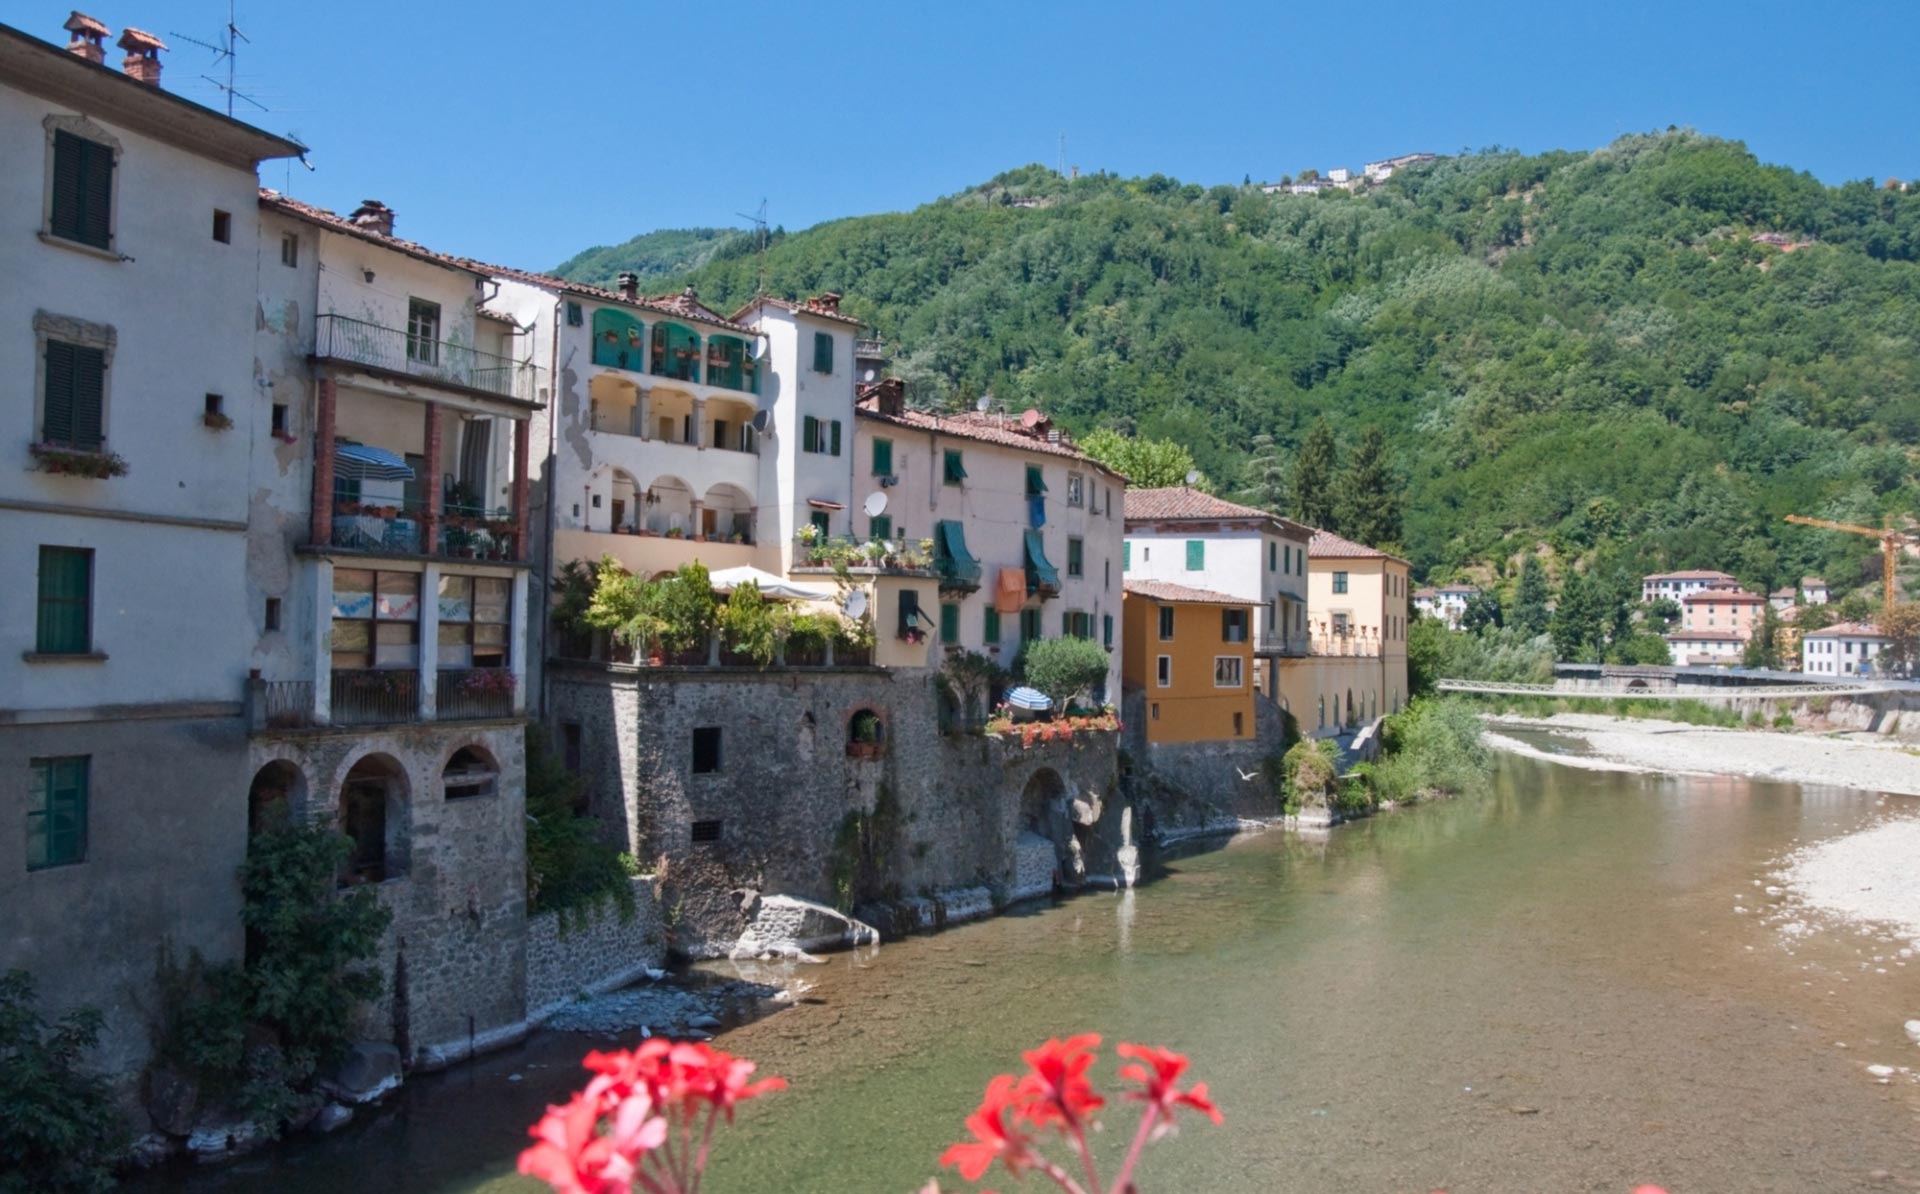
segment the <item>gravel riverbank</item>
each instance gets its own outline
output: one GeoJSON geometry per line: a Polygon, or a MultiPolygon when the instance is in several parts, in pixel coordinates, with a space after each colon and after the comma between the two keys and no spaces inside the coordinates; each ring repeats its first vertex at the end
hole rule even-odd
{"type": "Polygon", "coordinates": [[[1720,774],[1920,796],[1920,755],[1896,743],[1865,734],[1822,734],[1712,728],[1660,720],[1563,713],[1544,718],[1505,716],[1495,717],[1496,732],[1489,736],[1489,744],[1505,750],[1521,745],[1496,733],[1499,725],[1516,726],[1570,736],[1586,742],[1591,756],[1547,756],[1569,766],[1609,770],[1631,769],[1673,774],[1720,774]]]}

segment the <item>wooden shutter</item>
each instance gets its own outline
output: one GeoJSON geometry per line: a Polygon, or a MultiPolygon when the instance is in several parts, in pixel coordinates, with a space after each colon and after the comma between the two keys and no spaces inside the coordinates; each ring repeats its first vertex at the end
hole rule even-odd
{"type": "Polygon", "coordinates": [[[834,419],[830,424],[830,455],[837,457],[841,455],[842,422],[834,419]]]}
{"type": "Polygon", "coordinates": [[[814,338],[814,371],[829,374],[833,372],[833,341],[830,333],[816,332],[814,338]]]}
{"type": "Polygon", "coordinates": [[[877,439],[872,442],[872,474],[878,476],[887,476],[892,474],[891,450],[893,445],[890,440],[877,439]]]}
{"type": "Polygon", "coordinates": [[[983,640],[986,645],[994,645],[999,643],[1001,638],[1001,616],[998,610],[989,605],[984,611],[983,640]]]}
{"type": "Polygon", "coordinates": [[[813,416],[804,416],[803,421],[803,436],[802,451],[810,453],[818,451],[818,419],[813,416]]]}
{"type": "Polygon", "coordinates": [[[1113,645],[1113,618],[1111,614],[1105,614],[1103,618],[1103,645],[1110,650],[1113,645]]]}
{"type": "Polygon", "coordinates": [[[1204,570],[1204,540],[1189,540],[1186,544],[1186,569],[1190,571],[1204,570]]]}
{"type": "Polygon", "coordinates": [[[37,640],[36,651],[45,654],[84,654],[90,649],[90,626],[91,552],[81,549],[42,546],[39,553],[37,640]]]}
{"type": "Polygon", "coordinates": [[[959,617],[960,607],[954,603],[943,603],[941,607],[940,622],[940,636],[943,644],[956,644],[959,640],[959,617]]]}
{"type": "Polygon", "coordinates": [[[57,341],[48,340],[45,351],[45,384],[43,399],[42,441],[50,444],[69,445],[73,442],[74,410],[74,357],[76,346],[57,341]]]}
{"type": "Polygon", "coordinates": [[[52,235],[105,249],[110,244],[113,156],[112,148],[64,131],[56,131],[54,139],[52,201],[50,228],[52,235]]]}

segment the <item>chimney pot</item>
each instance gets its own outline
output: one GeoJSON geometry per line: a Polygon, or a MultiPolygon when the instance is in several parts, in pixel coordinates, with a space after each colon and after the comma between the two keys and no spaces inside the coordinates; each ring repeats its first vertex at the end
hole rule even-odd
{"type": "Polygon", "coordinates": [[[620,295],[630,301],[638,301],[638,275],[633,272],[622,272],[618,275],[617,286],[620,295]]]}
{"type": "Polygon", "coordinates": [[[103,40],[110,32],[105,25],[89,15],[73,10],[63,26],[71,35],[68,50],[81,58],[98,65],[104,65],[105,54],[103,40]]]}
{"type": "Polygon", "coordinates": [[[393,236],[395,211],[377,199],[366,199],[350,214],[349,219],[356,227],[389,237],[393,236]]]}
{"type": "Polygon", "coordinates": [[[160,84],[161,68],[159,52],[167,48],[161,40],[151,33],[129,27],[122,32],[117,44],[128,53],[122,65],[123,73],[138,81],[156,87],[160,84]]]}

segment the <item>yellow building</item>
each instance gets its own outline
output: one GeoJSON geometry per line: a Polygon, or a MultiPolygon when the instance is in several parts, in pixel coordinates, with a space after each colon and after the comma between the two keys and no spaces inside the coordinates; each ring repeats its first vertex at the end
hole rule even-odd
{"type": "Polygon", "coordinates": [[[1281,704],[1308,737],[1330,735],[1352,730],[1404,707],[1407,699],[1406,639],[1409,603],[1408,561],[1324,531],[1315,531],[1309,550],[1308,603],[1309,654],[1304,658],[1279,660],[1281,704]]]}
{"type": "Polygon", "coordinates": [[[1125,584],[1123,611],[1123,681],[1128,688],[1137,688],[1145,694],[1145,739],[1150,744],[1251,740],[1255,735],[1252,616],[1252,603],[1222,594],[1159,581],[1129,581],[1125,584]]]}

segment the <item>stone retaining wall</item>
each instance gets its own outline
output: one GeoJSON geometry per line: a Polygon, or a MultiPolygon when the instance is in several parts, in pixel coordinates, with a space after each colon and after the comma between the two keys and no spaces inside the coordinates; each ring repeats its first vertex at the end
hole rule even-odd
{"type": "Polygon", "coordinates": [[[551,911],[533,916],[527,922],[526,976],[527,1021],[538,1024],[578,994],[600,994],[631,983],[648,970],[658,968],[666,955],[666,943],[652,880],[644,877],[631,880],[634,910],[629,916],[610,900],[600,902],[587,911],[565,916],[551,911]]]}

